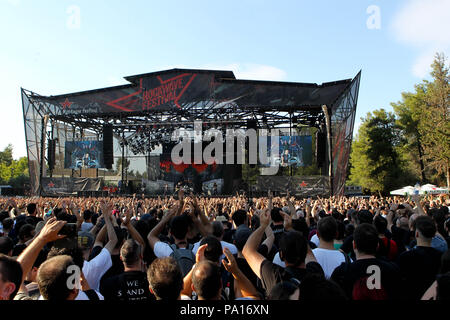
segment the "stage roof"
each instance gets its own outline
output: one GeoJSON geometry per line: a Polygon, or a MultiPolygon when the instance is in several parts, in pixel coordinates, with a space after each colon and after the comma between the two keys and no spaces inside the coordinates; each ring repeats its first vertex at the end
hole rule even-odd
{"type": "Polygon", "coordinates": [[[162,71],[124,77],[131,84],[52,96],[31,95],[33,98],[53,104],[57,115],[97,115],[119,113],[135,113],[142,114],[163,111],[173,111],[182,113],[183,108],[195,104],[208,103],[224,105],[232,102],[242,108],[247,108],[267,110],[291,111],[301,107],[319,108],[323,105],[331,106],[350,83],[351,79],[322,83],[324,84],[236,79],[232,71],[184,69],[171,69],[162,71]]]}

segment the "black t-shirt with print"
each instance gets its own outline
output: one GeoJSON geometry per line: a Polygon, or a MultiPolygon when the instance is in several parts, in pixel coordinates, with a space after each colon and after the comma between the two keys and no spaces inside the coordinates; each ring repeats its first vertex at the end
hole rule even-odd
{"type": "Polygon", "coordinates": [[[279,225],[271,225],[272,230],[274,235],[275,241],[274,239],[274,244],[278,249],[279,247],[279,242],[281,238],[286,232],[285,232],[283,224],[279,225]]]}
{"type": "Polygon", "coordinates": [[[398,259],[398,264],[400,268],[402,279],[404,283],[405,295],[408,299],[419,300],[434,281],[441,265],[441,257],[442,253],[436,249],[429,247],[418,246],[410,250],[402,253],[398,259]]]}
{"type": "Polygon", "coordinates": [[[351,263],[343,263],[334,270],[330,279],[339,284],[349,298],[355,300],[388,300],[400,298],[400,271],[395,263],[375,258],[363,259],[357,260],[351,263]],[[379,278],[380,287],[377,286],[376,277],[376,271],[373,266],[378,266],[380,271],[379,278]],[[367,286],[369,282],[371,287],[367,286]]]}
{"type": "Polygon", "coordinates": [[[261,281],[262,287],[266,292],[267,297],[275,285],[280,282],[284,281],[288,281],[292,278],[295,278],[300,281],[309,273],[317,273],[323,275],[323,270],[320,265],[316,262],[311,262],[307,263],[305,268],[284,268],[277,265],[266,259],[262,263],[260,269],[261,281]]]}
{"type": "Polygon", "coordinates": [[[135,301],[143,301],[154,300],[154,296],[150,293],[146,273],[139,271],[128,271],[118,275],[114,276],[104,280],[100,287],[100,291],[106,300],[135,301]]]}

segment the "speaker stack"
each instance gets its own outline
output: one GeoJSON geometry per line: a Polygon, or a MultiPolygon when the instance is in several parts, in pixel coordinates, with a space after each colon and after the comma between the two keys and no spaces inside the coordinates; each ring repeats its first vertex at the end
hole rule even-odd
{"type": "Polygon", "coordinates": [[[52,139],[48,140],[47,159],[49,170],[53,170],[55,166],[55,157],[56,145],[56,141],[55,139],[52,139]]]}
{"type": "Polygon", "coordinates": [[[323,167],[326,161],[326,152],[327,140],[327,136],[326,132],[318,131],[317,136],[317,163],[318,167],[323,167]]]}
{"type": "Polygon", "coordinates": [[[103,129],[103,150],[104,164],[106,169],[112,169],[112,166],[114,162],[113,147],[113,126],[110,124],[104,124],[103,129]]]}

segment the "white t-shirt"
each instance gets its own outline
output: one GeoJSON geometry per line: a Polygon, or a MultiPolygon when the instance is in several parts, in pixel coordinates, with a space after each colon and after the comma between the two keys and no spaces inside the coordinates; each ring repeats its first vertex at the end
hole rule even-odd
{"type": "Polygon", "coordinates": [[[318,238],[317,234],[314,234],[311,238],[311,240],[309,240],[317,246],[315,247],[318,247],[320,243],[320,239],[318,238]]]}
{"type": "Polygon", "coordinates": [[[103,248],[98,255],[89,261],[84,261],[82,270],[85,277],[91,289],[99,291],[99,286],[100,280],[105,273],[111,268],[112,264],[111,254],[107,249],[103,248]]]}
{"type": "Polygon", "coordinates": [[[312,251],[317,261],[321,266],[324,272],[327,279],[330,278],[335,268],[339,266],[341,263],[345,262],[345,256],[341,251],[337,250],[333,250],[320,248],[312,249],[312,251]]]}
{"type": "Polygon", "coordinates": [[[275,255],[273,260],[273,264],[279,265],[280,267],[284,268],[286,267],[285,262],[281,260],[279,252],[278,251],[275,255]]]}
{"type": "MultiPolygon", "coordinates": [[[[173,251],[169,244],[166,243],[161,241],[159,241],[155,243],[154,248],[154,253],[157,258],[169,257],[173,252],[173,251]]],[[[188,250],[185,248],[179,248],[181,249],[188,250]]]]}
{"type": "MultiPolygon", "coordinates": [[[[238,252],[237,249],[235,245],[225,241],[220,241],[222,246],[222,251],[224,247],[225,248],[228,248],[230,251],[232,255],[237,255],[238,252]]],[[[200,246],[200,240],[199,242],[195,243],[193,248],[192,251],[195,255],[197,253],[198,249],[200,246]]],[[[225,259],[225,255],[223,253],[220,260],[225,259]]]]}

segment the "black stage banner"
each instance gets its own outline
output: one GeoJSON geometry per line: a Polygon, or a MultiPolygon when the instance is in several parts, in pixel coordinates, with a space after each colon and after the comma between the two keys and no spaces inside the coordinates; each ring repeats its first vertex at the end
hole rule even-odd
{"type": "Polygon", "coordinates": [[[79,178],[73,177],[61,178],[57,178],[43,177],[41,187],[42,185],[42,195],[65,195],[79,192],[80,191],[97,191],[101,190],[101,184],[102,180],[99,178],[79,178]]]}
{"type": "Polygon", "coordinates": [[[269,190],[277,192],[285,193],[289,190],[291,195],[299,197],[329,196],[330,192],[328,177],[322,176],[259,176],[257,179],[256,191],[265,192],[269,190]]]}
{"type": "Polygon", "coordinates": [[[50,103],[56,107],[56,114],[63,115],[102,114],[155,111],[180,110],[190,107],[192,103],[215,102],[219,105],[234,103],[238,104],[240,108],[251,108],[256,107],[260,109],[278,107],[290,107],[331,105],[347,86],[350,80],[327,83],[321,85],[297,83],[244,80],[236,80],[232,72],[205,71],[181,69],[174,69],[165,71],[136,76],[126,77],[132,84],[71,94],[47,97],[41,96],[37,99],[50,103]]]}

